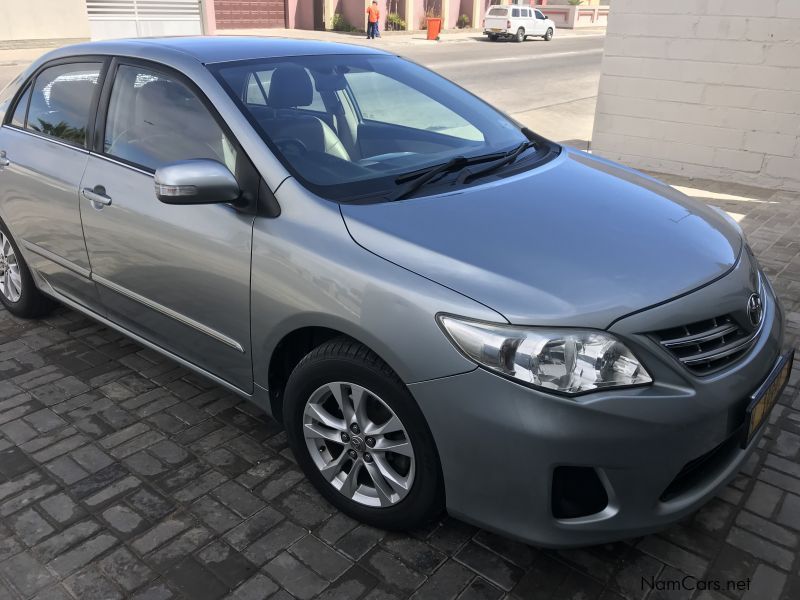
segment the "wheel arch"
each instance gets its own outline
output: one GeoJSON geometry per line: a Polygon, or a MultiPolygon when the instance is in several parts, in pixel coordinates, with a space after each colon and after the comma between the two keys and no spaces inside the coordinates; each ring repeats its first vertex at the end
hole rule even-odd
{"type": "Polygon", "coordinates": [[[322,344],[336,337],[346,337],[363,345],[378,356],[404,383],[408,383],[400,360],[382,344],[364,332],[355,331],[350,327],[335,323],[306,325],[296,327],[284,332],[271,349],[267,366],[267,388],[269,392],[270,409],[275,419],[283,422],[283,393],[290,374],[303,357],[322,344]]]}

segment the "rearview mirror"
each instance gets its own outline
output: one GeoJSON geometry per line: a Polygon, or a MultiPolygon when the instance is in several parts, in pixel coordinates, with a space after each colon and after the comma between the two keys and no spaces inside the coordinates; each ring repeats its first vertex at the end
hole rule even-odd
{"type": "Polygon", "coordinates": [[[155,173],[155,192],[159,200],[165,204],[184,205],[225,203],[231,203],[239,199],[241,192],[238,184],[234,176],[227,167],[217,161],[208,159],[193,159],[173,163],[160,168],[155,173]]]}

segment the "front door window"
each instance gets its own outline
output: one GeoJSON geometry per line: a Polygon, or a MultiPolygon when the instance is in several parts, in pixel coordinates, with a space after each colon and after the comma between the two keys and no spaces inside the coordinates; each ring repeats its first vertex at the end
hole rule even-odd
{"type": "Polygon", "coordinates": [[[104,139],[104,152],[110,156],[153,171],[164,165],[187,159],[212,159],[226,165],[231,171],[235,171],[236,153],[234,146],[198,97],[182,83],[167,75],[138,67],[123,65],[117,70],[110,101],[104,139]]]}

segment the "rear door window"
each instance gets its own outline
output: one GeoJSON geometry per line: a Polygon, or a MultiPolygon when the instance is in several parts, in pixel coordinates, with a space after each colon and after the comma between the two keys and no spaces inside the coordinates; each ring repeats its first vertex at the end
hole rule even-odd
{"type": "Polygon", "coordinates": [[[62,64],[45,69],[37,77],[33,87],[25,128],[32,131],[81,147],[86,147],[90,115],[103,63],[86,62],[62,64]]]}

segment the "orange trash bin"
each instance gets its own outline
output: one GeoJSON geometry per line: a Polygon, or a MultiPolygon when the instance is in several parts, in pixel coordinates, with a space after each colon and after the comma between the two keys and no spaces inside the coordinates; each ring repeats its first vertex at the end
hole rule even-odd
{"type": "Polygon", "coordinates": [[[427,18],[427,40],[435,40],[438,38],[441,31],[442,23],[442,18],[427,18]]]}

